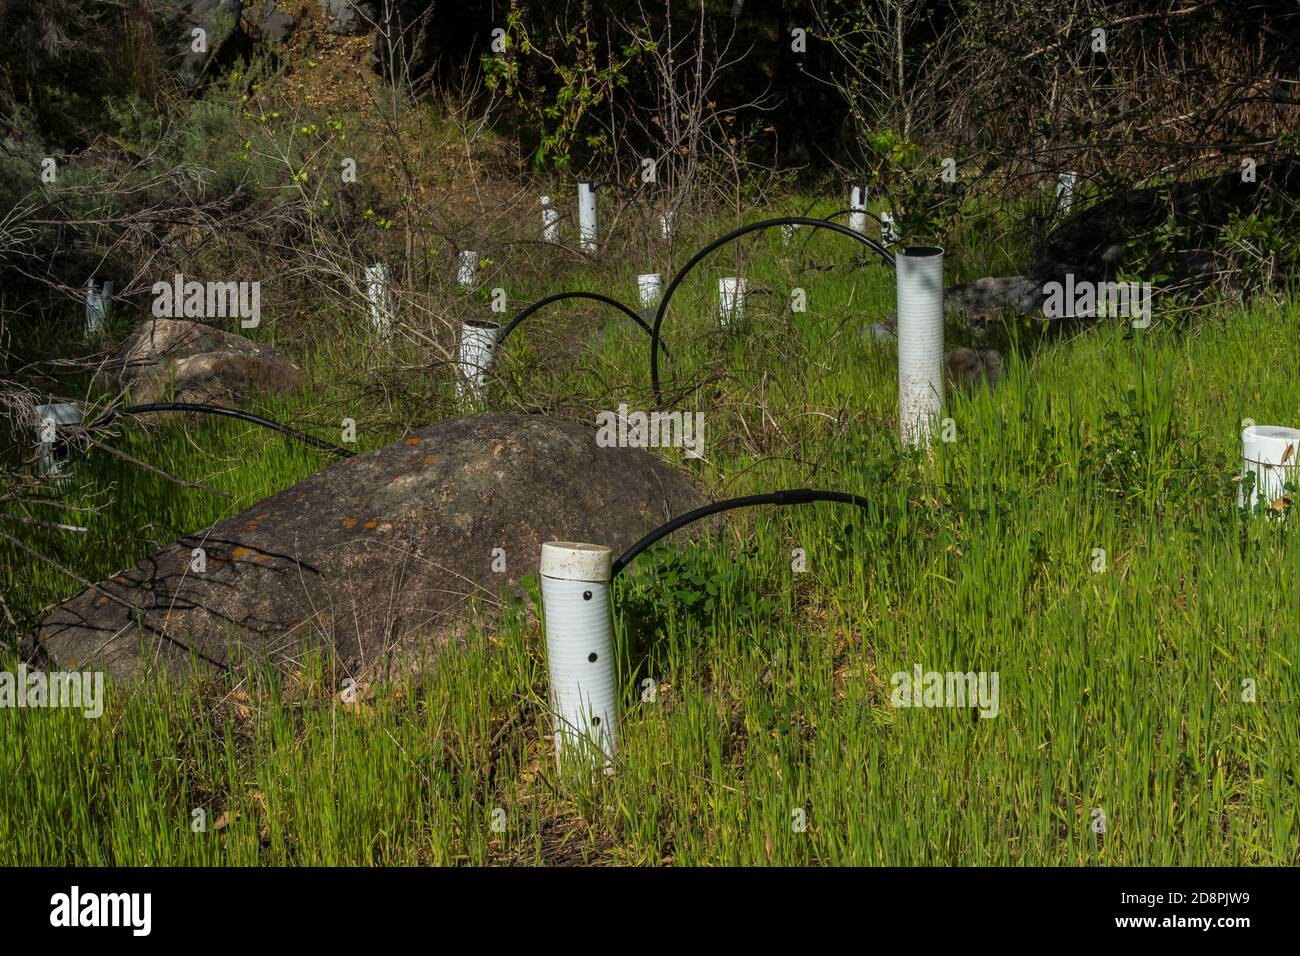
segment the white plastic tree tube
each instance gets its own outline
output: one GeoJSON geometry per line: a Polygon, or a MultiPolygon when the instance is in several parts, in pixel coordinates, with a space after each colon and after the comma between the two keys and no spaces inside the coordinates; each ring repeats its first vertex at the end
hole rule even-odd
{"type": "Polygon", "coordinates": [[[87,336],[98,334],[102,330],[108,314],[114,283],[110,280],[106,280],[98,285],[93,277],[88,280],[87,289],[85,311],[86,324],[85,328],[87,336]]]}
{"type": "Polygon", "coordinates": [[[543,232],[543,241],[554,243],[559,241],[559,226],[560,212],[552,205],[550,196],[541,196],[543,232]]]}
{"type": "Polygon", "coordinates": [[[744,315],[745,301],[747,289],[747,279],[740,277],[728,277],[719,279],[719,322],[724,327],[733,319],[741,319],[744,315]]]}
{"type": "Polygon", "coordinates": [[[377,263],[366,268],[365,275],[370,317],[375,330],[382,336],[386,337],[391,333],[392,317],[392,299],[389,287],[387,270],[385,264],[377,263]]]}
{"type": "Polygon", "coordinates": [[[543,614],[557,762],[602,756],[607,766],[617,747],[617,713],[609,586],[612,558],[611,549],[602,545],[555,541],[543,543],[540,564],[543,614]]]}
{"type": "Polygon", "coordinates": [[[78,403],[54,403],[38,405],[35,409],[37,417],[37,474],[42,478],[55,478],[67,473],[67,457],[58,453],[57,448],[61,429],[65,426],[80,426],[83,421],[83,407],[78,403]]]}
{"type": "Polygon", "coordinates": [[[944,352],[943,305],[943,249],[938,247],[906,247],[896,255],[900,435],[905,444],[929,447],[932,429],[941,412],[944,395],[943,370],[944,352]]]}
{"type": "Polygon", "coordinates": [[[900,237],[896,227],[896,222],[891,212],[882,212],[881,217],[881,234],[882,244],[888,247],[898,242],[900,237]]]}
{"type": "Polygon", "coordinates": [[[657,305],[662,293],[662,278],[659,273],[653,274],[643,274],[638,276],[639,299],[642,309],[657,305]]]}
{"type": "Polygon", "coordinates": [[[660,222],[661,238],[666,241],[670,239],[672,235],[674,221],[673,210],[666,210],[661,212],[659,218],[660,222]]]}
{"type": "Polygon", "coordinates": [[[457,281],[460,287],[467,288],[472,287],[476,279],[479,262],[479,256],[476,251],[464,250],[459,253],[457,281]]]}
{"type": "Polygon", "coordinates": [[[1296,467],[1300,449],[1300,429],[1278,426],[1258,426],[1252,425],[1242,430],[1243,471],[1238,493],[1238,506],[1253,510],[1261,499],[1269,506],[1289,495],[1285,485],[1300,482],[1300,471],[1296,467]]]}
{"type": "Polygon", "coordinates": [[[850,186],[850,204],[851,212],[849,220],[849,228],[861,234],[865,234],[867,229],[867,216],[868,188],[866,184],[856,183],[850,186]]]}
{"type": "Polygon", "coordinates": [[[500,328],[499,324],[491,321],[467,320],[462,325],[459,349],[459,374],[456,385],[457,396],[461,399],[482,397],[485,388],[486,374],[491,364],[500,328]]]}
{"type": "Polygon", "coordinates": [[[1055,192],[1056,198],[1061,212],[1068,215],[1071,209],[1075,187],[1077,180],[1077,173],[1072,171],[1059,174],[1055,192]]]}
{"type": "Polygon", "coordinates": [[[596,195],[593,187],[590,183],[580,182],[578,186],[580,243],[584,252],[593,253],[597,251],[597,218],[596,195]]]}

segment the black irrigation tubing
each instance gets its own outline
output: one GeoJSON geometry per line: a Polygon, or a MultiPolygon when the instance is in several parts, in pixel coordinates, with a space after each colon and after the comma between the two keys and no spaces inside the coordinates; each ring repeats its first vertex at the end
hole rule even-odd
{"type": "MultiPolygon", "coordinates": [[[[875,214],[867,210],[848,208],[833,213],[824,217],[825,221],[829,222],[839,218],[856,212],[864,214],[876,220],[883,232],[884,225],[883,221],[875,214]]],[[[799,249],[799,256],[801,262],[808,243],[812,237],[807,235],[804,239],[799,249]]]]}
{"type": "Polygon", "coordinates": [[[356,453],[324,441],[280,423],[242,410],[197,403],[168,402],[134,405],[110,410],[95,425],[105,424],[118,416],[165,412],[192,412],[229,417],[259,425],[274,430],[312,446],[347,458],[354,457],[356,453]]]}
{"type": "Polygon", "coordinates": [[[823,218],[827,221],[832,221],[840,217],[853,213],[860,213],[868,216],[874,219],[883,226],[881,218],[868,210],[848,208],[835,212],[823,218]]]}
{"type": "Polygon", "coordinates": [[[620,310],[644,330],[648,335],[652,335],[652,329],[641,316],[627,305],[614,298],[602,294],[582,291],[571,291],[554,294],[533,302],[516,315],[497,335],[495,344],[499,347],[514,328],[531,315],[549,304],[567,299],[587,299],[609,305],[620,310]]]}
{"type": "Polygon", "coordinates": [[[658,360],[661,327],[670,300],[678,286],[687,274],[708,255],[723,245],[749,233],[763,229],[787,225],[806,225],[839,233],[866,245],[877,253],[891,265],[895,262],[894,257],[878,242],[842,225],[822,219],[791,216],[764,220],[737,228],[710,243],[693,256],[682,269],[678,271],[666,288],[660,301],[651,332],[651,376],[654,395],[657,403],[663,403],[659,381],[658,360]]]}
{"type": "Polygon", "coordinates": [[[611,581],[643,552],[657,541],[688,524],[711,515],[743,507],[768,504],[781,505],[796,505],[817,502],[834,502],[851,504],[863,508],[869,507],[870,503],[867,498],[851,493],[800,488],[739,497],[709,504],[676,517],[652,531],[623,552],[611,565],[611,581]]]}
{"type": "Polygon", "coordinates": [[[608,189],[614,192],[623,194],[625,198],[634,202],[640,198],[640,191],[617,180],[578,180],[579,185],[584,182],[594,190],[608,189]]]}

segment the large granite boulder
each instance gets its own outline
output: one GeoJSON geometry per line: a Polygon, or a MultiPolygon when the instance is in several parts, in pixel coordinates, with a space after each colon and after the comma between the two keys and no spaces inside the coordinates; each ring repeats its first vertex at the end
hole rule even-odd
{"type": "MultiPolygon", "coordinates": [[[[1263,208],[1265,199],[1273,193],[1300,199],[1300,159],[1257,167],[1254,181],[1243,181],[1240,170],[1161,186],[1128,190],[1074,213],[1037,245],[1031,254],[1027,275],[983,278],[945,289],[945,311],[977,326],[1005,313],[1025,315],[1042,320],[1047,283],[1065,282],[1068,274],[1076,282],[1114,282],[1122,272],[1144,271],[1165,276],[1160,285],[1167,290],[1194,291],[1234,271],[1221,233],[1234,216],[1246,216],[1263,208]],[[1167,228],[1179,238],[1174,247],[1152,256],[1150,236],[1158,228],[1167,228]]],[[[872,326],[865,333],[879,342],[893,337],[896,315],[892,315],[872,326]]]]}
{"type": "Polygon", "coordinates": [[[350,671],[375,676],[424,662],[427,651],[456,637],[477,596],[489,613],[502,592],[516,590],[523,575],[537,575],[541,543],[550,539],[604,543],[618,552],[669,518],[700,506],[707,500],[684,474],[643,449],[597,447],[595,429],[536,416],[488,414],[449,420],[420,429],[393,445],[339,462],[207,529],[199,530],[58,606],[36,629],[34,654],[56,667],[100,667],[121,680],[156,669],[217,671],[245,656],[291,665],[310,647],[332,646],[350,671]],[[205,551],[206,571],[193,571],[195,548],[205,551]]]}
{"type": "Polygon", "coordinates": [[[156,9],[157,22],[156,31],[165,50],[169,53],[181,80],[188,85],[197,85],[220,50],[236,34],[242,11],[242,0],[161,0],[156,9]],[[201,49],[196,50],[196,30],[203,30],[201,49]]]}
{"type": "Polygon", "coordinates": [[[295,391],[305,384],[304,372],[273,349],[241,336],[192,321],[177,319],[153,319],[145,322],[130,336],[96,379],[99,387],[130,393],[131,401],[138,404],[166,401],[218,404],[240,403],[250,391],[295,391]]]}
{"type": "Polygon", "coordinates": [[[1107,281],[1132,264],[1126,261],[1134,253],[1129,242],[1147,236],[1157,227],[1173,227],[1181,246],[1168,250],[1158,268],[1175,280],[1213,273],[1205,266],[1206,256],[1220,245],[1220,233],[1234,215],[1246,215],[1259,210],[1270,193],[1300,197],[1300,159],[1256,168],[1254,181],[1243,181],[1241,170],[1162,186],[1133,189],[1108,198],[1070,217],[1033,250],[1028,272],[1037,282],[1062,281],[1070,273],[1076,280],[1107,281]]]}

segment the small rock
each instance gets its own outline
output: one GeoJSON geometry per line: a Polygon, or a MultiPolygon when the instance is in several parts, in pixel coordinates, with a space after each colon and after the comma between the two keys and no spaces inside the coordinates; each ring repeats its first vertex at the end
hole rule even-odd
{"type": "Polygon", "coordinates": [[[988,320],[1005,311],[1037,316],[1040,312],[1044,294],[1041,283],[1027,276],[1008,276],[1004,277],[983,277],[966,284],[958,285],[945,290],[945,311],[950,314],[964,314],[971,318],[988,320]]]}
{"type": "Polygon", "coordinates": [[[295,17],[285,10],[274,0],[265,0],[260,4],[255,4],[245,11],[245,17],[252,28],[251,32],[263,42],[272,44],[285,42],[292,34],[296,25],[295,17]]]}
{"type": "Polygon", "coordinates": [[[134,403],[150,403],[168,400],[197,403],[240,403],[250,391],[294,391],[305,385],[304,372],[273,349],[253,342],[245,337],[186,320],[174,319],[149,319],[127,339],[96,384],[101,388],[128,391],[134,403]]]}
{"type": "Polygon", "coordinates": [[[360,0],[318,0],[320,7],[325,15],[329,31],[341,35],[358,35],[369,31],[375,23],[379,13],[374,3],[360,0]]]}
{"type": "MultiPolygon", "coordinates": [[[[1013,313],[1041,318],[1041,307],[1045,296],[1042,283],[1028,276],[1008,276],[1004,277],[985,277],[944,289],[944,309],[946,316],[963,318],[972,329],[977,330],[1003,313],[1013,313]]],[[[892,312],[883,322],[870,326],[867,332],[873,340],[879,342],[892,342],[896,336],[897,314],[892,312]]]]}
{"type": "Polygon", "coordinates": [[[868,334],[873,341],[879,343],[893,343],[896,339],[896,329],[897,321],[895,315],[891,315],[881,322],[871,324],[868,329],[868,334]]]}
{"type": "Polygon", "coordinates": [[[995,349],[982,349],[960,348],[946,353],[944,361],[945,383],[946,388],[958,390],[972,390],[983,385],[990,387],[1002,381],[1005,376],[1003,360],[1000,352],[995,349]]]}

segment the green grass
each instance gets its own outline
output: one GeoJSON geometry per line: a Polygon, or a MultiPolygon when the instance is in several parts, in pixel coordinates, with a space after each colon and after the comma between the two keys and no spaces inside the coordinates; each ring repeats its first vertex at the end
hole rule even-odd
{"type": "MultiPolygon", "coordinates": [[[[1240,419],[1293,424],[1297,415],[1290,354],[1300,307],[1256,307],[1179,331],[1162,322],[1133,337],[1114,327],[1043,343],[1014,328],[993,335],[1008,352],[1008,380],[993,391],[949,397],[956,438],[927,458],[898,451],[894,357],[860,332],[893,308],[892,274],[835,237],[813,238],[802,263],[775,232],[719,254],[682,285],[666,327],[665,389],[674,409],[706,411],[706,458],[680,461],[717,497],[803,485],[859,492],[873,503],[863,511],[828,505],[740,512],[708,543],[644,555],[615,589],[615,624],[623,691],[618,769],[612,777],[562,783],[549,753],[544,644],[537,616],[521,604],[418,682],[381,686],[358,708],[338,701],[338,673],[322,658],[285,683],[255,672],[229,684],[111,691],[101,720],[65,711],[5,711],[0,726],[0,864],[316,864],[517,863],[1214,865],[1300,863],[1298,812],[1300,547],[1285,522],[1241,519],[1234,507],[1240,419]],[[922,670],[998,672],[1001,711],[988,720],[964,710],[892,707],[891,674],[922,670]],[[739,263],[751,282],[749,320],[737,331],[716,330],[717,279],[739,263]],[[789,290],[807,289],[808,312],[790,314],[789,290]],[[791,570],[792,548],[805,549],[807,573],[791,570]],[[196,808],[207,812],[207,832],[191,829],[196,808]],[[1088,826],[1100,809],[1107,821],[1104,837],[1088,826]],[[1243,701],[1244,679],[1255,681],[1257,700],[1243,701]]],[[[76,493],[106,506],[84,516],[88,535],[39,539],[86,577],[98,579],[323,467],[329,457],[236,422],[171,423],[146,436],[129,425],[121,447],[169,471],[229,491],[228,499],[174,486],[100,454],[83,462],[76,493]]],[[[599,408],[650,408],[645,334],[621,318],[580,302],[535,316],[500,357],[495,407],[545,410],[588,422],[599,408]],[[570,345],[602,327],[599,347],[570,345]]],[[[385,366],[358,334],[322,336],[304,360],[312,386],[259,408],[334,441],[340,419],[354,410],[367,449],[453,411],[446,371],[395,372],[422,359],[415,345],[385,366]]],[[[0,584],[27,620],[80,585],[5,550],[0,584]]],[[[618,261],[510,289],[512,307],[543,293],[583,287],[634,299],[639,262],[618,261]]]]}

